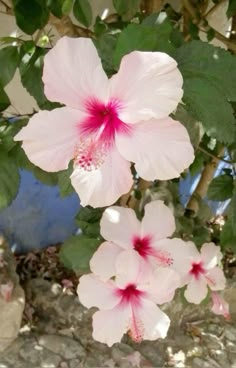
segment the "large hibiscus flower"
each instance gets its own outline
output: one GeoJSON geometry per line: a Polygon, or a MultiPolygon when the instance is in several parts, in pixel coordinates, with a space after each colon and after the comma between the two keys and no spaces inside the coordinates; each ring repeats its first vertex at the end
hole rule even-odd
{"type": "Polygon", "coordinates": [[[90,205],[94,207],[108,206],[115,202],[121,195],[129,191],[133,181],[130,169],[131,162],[134,162],[138,175],[147,180],[167,180],[176,177],[193,162],[193,150],[186,130],[180,123],[167,116],[176,108],[182,97],[182,78],[175,61],[165,53],[155,52],[141,52],[135,51],[123,57],[118,73],[109,79],[105,74],[95,47],[90,39],[81,38],[77,39],[63,37],[45,57],[43,76],[45,94],[50,101],[57,101],[67,106],[50,111],[41,111],[33,116],[27,125],[16,135],[15,140],[22,140],[24,150],[31,161],[44,170],[53,172],[66,169],[70,160],[74,160],[74,170],[71,176],[72,184],[79,195],[83,206],[90,205]]]}

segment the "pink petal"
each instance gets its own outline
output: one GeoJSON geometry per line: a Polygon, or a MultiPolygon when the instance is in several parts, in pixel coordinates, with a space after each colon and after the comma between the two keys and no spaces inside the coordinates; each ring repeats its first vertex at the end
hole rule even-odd
{"type": "Polygon", "coordinates": [[[96,307],[105,310],[113,308],[119,303],[120,297],[117,295],[115,286],[112,282],[106,283],[98,279],[99,278],[92,274],[87,274],[89,275],[84,275],[80,278],[77,290],[80,302],[87,308],[96,307]]]}
{"type": "Polygon", "coordinates": [[[76,144],[79,138],[77,133],[76,126],[80,120],[84,118],[84,114],[78,110],[75,110],[65,107],[52,110],[53,111],[41,111],[33,116],[26,127],[25,127],[15,136],[14,140],[19,141],[23,140],[22,146],[30,161],[44,170],[54,172],[61,170],[66,169],[70,160],[73,158],[76,144]]]}
{"type": "Polygon", "coordinates": [[[84,101],[90,98],[92,98],[106,101],[108,96],[108,79],[102,67],[101,62],[94,45],[90,38],[74,38],[64,37],[59,40],[54,48],[45,56],[44,61],[43,81],[45,86],[44,93],[50,101],[55,101],[60,102],[73,108],[77,108],[82,109],[84,106],[84,101]]]}
{"type": "Polygon", "coordinates": [[[216,314],[218,315],[222,315],[228,320],[230,320],[229,304],[218,294],[220,293],[213,292],[211,293],[212,299],[212,304],[211,311],[216,314]]]}
{"type": "Polygon", "coordinates": [[[176,61],[164,53],[156,52],[143,52],[135,51],[123,57],[118,73],[111,78],[110,83],[110,93],[111,97],[119,101],[123,101],[122,111],[119,115],[121,120],[131,124],[143,120],[147,120],[153,118],[163,118],[169,115],[176,108],[182,97],[183,93],[182,89],[183,79],[177,67],[176,61]]]}
{"type": "Polygon", "coordinates": [[[202,276],[201,278],[197,279],[199,280],[194,279],[188,284],[184,294],[185,297],[188,302],[196,304],[200,304],[206,297],[208,292],[208,290],[206,282],[202,276]]]}
{"type": "Polygon", "coordinates": [[[205,277],[209,287],[212,289],[210,290],[222,290],[225,288],[226,284],[226,279],[223,270],[218,267],[216,267],[214,268],[209,270],[206,275],[205,277]]]}
{"type": "Polygon", "coordinates": [[[204,267],[208,269],[211,268],[215,267],[218,264],[222,257],[222,253],[220,251],[220,247],[215,245],[214,243],[205,243],[201,248],[201,258],[204,263],[204,267]]]}
{"type": "Polygon", "coordinates": [[[149,203],[145,206],[145,214],[141,223],[141,232],[142,236],[150,236],[152,240],[152,243],[158,240],[171,236],[175,230],[175,219],[171,210],[165,205],[163,201],[157,200],[158,201],[153,201],[149,203]]]}
{"type": "Polygon", "coordinates": [[[93,338],[97,341],[107,344],[110,347],[115,343],[120,341],[123,335],[123,334],[127,332],[128,323],[130,314],[129,308],[119,307],[114,308],[114,309],[106,311],[100,311],[96,312],[93,316],[93,338]]]}
{"type": "Polygon", "coordinates": [[[180,285],[180,278],[179,276],[174,270],[166,268],[157,268],[153,274],[153,278],[150,283],[149,287],[147,289],[147,293],[148,291],[151,295],[153,300],[158,304],[163,304],[169,302],[173,299],[176,290],[180,285]]]}
{"type": "Polygon", "coordinates": [[[130,161],[135,163],[135,168],[140,176],[147,180],[167,180],[179,177],[182,172],[193,162],[194,156],[194,152],[187,132],[184,126],[178,122],[168,117],[161,120],[152,120],[136,124],[135,125],[132,132],[129,136],[121,135],[116,135],[116,145],[123,157],[130,161]]]}
{"type": "Polygon", "coordinates": [[[88,171],[78,168],[75,169],[71,176],[71,180],[72,184],[79,196],[81,201],[81,205],[85,206],[89,205],[93,207],[98,207],[109,206],[118,200],[120,196],[128,192],[133,184],[133,180],[130,169],[130,163],[121,157],[121,156],[117,150],[113,149],[108,154],[104,162],[100,168],[88,171]]]}
{"type": "Polygon", "coordinates": [[[142,299],[142,306],[139,310],[139,315],[143,325],[144,330],[143,339],[151,340],[155,340],[158,338],[165,338],[167,334],[169,328],[170,322],[170,320],[167,315],[163,312],[152,302],[146,299],[142,299]]]}
{"type": "Polygon", "coordinates": [[[115,206],[108,208],[104,211],[100,224],[101,228],[101,234],[103,237],[105,239],[113,242],[125,249],[132,249],[132,238],[140,233],[140,223],[137,218],[135,213],[132,209],[115,206]]]}
{"type": "Polygon", "coordinates": [[[93,273],[100,277],[103,281],[107,281],[108,279],[112,277],[116,274],[115,263],[118,256],[122,250],[122,248],[111,242],[105,242],[103,243],[102,243],[94,254],[90,261],[90,268],[93,273]]]}

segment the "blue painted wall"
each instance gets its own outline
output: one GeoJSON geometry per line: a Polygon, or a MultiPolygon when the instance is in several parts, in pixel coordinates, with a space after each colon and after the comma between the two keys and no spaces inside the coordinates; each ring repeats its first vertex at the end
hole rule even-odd
{"type": "Polygon", "coordinates": [[[74,194],[63,199],[60,196],[58,186],[53,187],[41,184],[30,172],[21,170],[21,182],[18,194],[16,198],[8,208],[0,212],[0,229],[9,240],[11,245],[16,252],[25,252],[37,248],[41,248],[62,242],[69,236],[75,232],[77,228],[74,218],[80,207],[78,195],[74,194]]]}

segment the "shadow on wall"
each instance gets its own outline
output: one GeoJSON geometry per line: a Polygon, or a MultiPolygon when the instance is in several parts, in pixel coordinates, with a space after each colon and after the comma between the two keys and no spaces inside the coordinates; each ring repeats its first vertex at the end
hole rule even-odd
{"type": "Polygon", "coordinates": [[[73,194],[63,199],[60,196],[58,187],[47,186],[38,181],[30,172],[21,170],[21,182],[18,194],[16,198],[8,208],[0,212],[0,229],[9,241],[12,247],[15,252],[27,252],[36,248],[43,248],[50,245],[57,244],[62,242],[77,230],[77,227],[74,218],[80,207],[79,199],[77,194],[73,194]]]}

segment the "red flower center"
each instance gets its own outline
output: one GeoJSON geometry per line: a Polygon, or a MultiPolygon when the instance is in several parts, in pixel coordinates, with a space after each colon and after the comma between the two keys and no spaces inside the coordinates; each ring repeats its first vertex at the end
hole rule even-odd
{"type": "Polygon", "coordinates": [[[75,165],[87,171],[90,171],[99,168],[103,163],[108,151],[114,144],[116,134],[122,134],[129,135],[132,131],[132,126],[123,122],[119,118],[118,113],[121,108],[121,104],[117,101],[112,100],[106,104],[103,103],[94,99],[90,99],[85,104],[85,111],[88,117],[77,125],[78,132],[81,139],[80,143],[76,146],[74,155],[75,165]]]}
{"type": "Polygon", "coordinates": [[[81,134],[85,136],[97,136],[98,140],[108,145],[113,144],[115,137],[115,133],[129,134],[131,130],[131,126],[125,123],[119,119],[118,113],[121,108],[121,105],[118,101],[112,100],[105,104],[96,100],[92,99],[85,104],[88,116],[85,121],[81,123],[78,127],[81,134]]]}
{"type": "Polygon", "coordinates": [[[200,275],[205,273],[205,269],[203,267],[202,262],[197,262],[199,263],[193,262],[192,265],[192,269],[191,267],[190,274],[192,274],[197,280],[200,276],[200,275]]]}
{"type": "Polygon", "coordinates": [[[142,291],[138,290],[136,285],[134,284],[129,284],[123,289],[118,289],[117,292],[120,297],[121,295],[121,303],[126,303],[124,304],[130,303],[134,306],[136,305],[137,307],[140,303],[140,297],[145,293],[142,291]]]}
{"type": "Polygon", "coordinates": [[[139,254],[141,256],[145,258],[149,255],[150,255],[152,249],[150,245],[151,241],[151,237],[149,236],[144,236],[143,238],[136,236],[133,239],[133,247],[139,254]]]}

